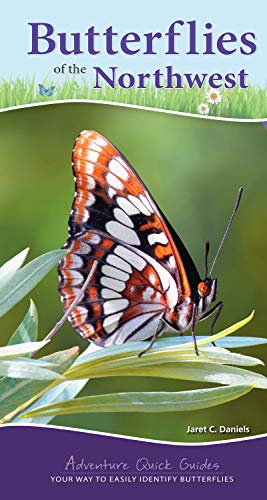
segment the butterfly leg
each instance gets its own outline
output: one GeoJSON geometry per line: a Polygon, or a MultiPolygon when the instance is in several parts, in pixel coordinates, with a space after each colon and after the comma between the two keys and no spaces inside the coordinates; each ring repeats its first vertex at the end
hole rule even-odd
{"type": "MultiPolygon", "coordinates": [[[[216,322],[218,318],[222,311],[223,307],[223,303],[224,302],[220,301],[209,311],[205,314],[202,317],[199,321],[202,321],[208,318],[209,317],[216,311],[215,317],[211,323],[210,328],[210,335],[213,335],[213,330],[216,322]]],[[[216,346],[214,342],[211,343],[215,346],[216,346]]]]}
{"type": "Polygon", "coordinates": [[[150,350],[157,339],[162,332],[164,328],[164,323],[160,320],[158,324],[158,325],[157,329],[150,342],[146,349],[138,354],[138,356],[139,358],[150,350]]]}
{"type": "Polygon", "coordinates": [[[196,355],[199,356],[199,354],[196,340],[195,331],[196,319],[197,307],[195,303],[193,304],[192,321],[192,325],[191,332],[194,344],[194,347],[196,355]]]}
{"type": "MultiPolygon", "coordinates": [[[[210,328],[210,335],[213,335],[213,331],[215,324],[221,313],[223,308],[223,303],[221,300],[217,305],[215,310],[217,311],[213,320],[211,323],[210,328]]],[[[212,342],[213,346],[216,346],[215,342],[212,342]]]]}

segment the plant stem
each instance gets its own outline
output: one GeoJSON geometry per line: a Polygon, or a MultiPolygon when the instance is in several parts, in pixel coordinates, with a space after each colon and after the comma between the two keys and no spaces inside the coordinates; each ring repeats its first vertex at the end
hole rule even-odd
{"type": "MultiPolygon", "coordinates": [[[[98,262],[94,261],[90,271],[86,279],[84,284],[78,293],[71,305],[67,310],[62,317],[56,324],[53,328],[47,335],[44,339],[44,341],[50,340],[60,328],[62,326],[77,304],[81,299],[82,298],[89,283],[96,269],[98,262]]],[[[31,355],[31,358],[34,354],[38,351],[34,351],[31,355]]]]}

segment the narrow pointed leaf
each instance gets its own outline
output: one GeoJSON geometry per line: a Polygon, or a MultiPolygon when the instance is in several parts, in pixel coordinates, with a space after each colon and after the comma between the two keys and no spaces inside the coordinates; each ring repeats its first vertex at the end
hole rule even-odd
{"type": "MultiPolygon", "coordinates": [[[[216,341],[216,346],[224,348],[235,348],[250,347],[265,344],[267,343],[267,338],[254,337],[236,336],[228,336],[223,338],[216,341]]],[[[176,338],[176,340],[178,345],[182,345],[192,340],[192,336],[180,336],[176,338]]],[[[172,340],[169,338],[165,338],[157,341],[157,345],[162,342],[163,344],[167,343],[172,340]]],[[[198,343],[203,340],[208,338],[203,336],[197,336],[196,338],[198,343]]],[[[212,341],[209,342],[212,343],[212,341]]]]}
{"type": "MultiPolygon", "coordinates": [[[[163,364],[139,367],[137,366],[125,369],[116,369],[106,370],[96,377],[108,377],[115,376],[119,377],[124,376],[147,376],[167,378],[205,382],[226,385],[247,385],[254,384],[258,388],[267,389],[267,378],[260,374],[240,368],[224,365],[193,361],[184,361],[180,362],[169,362],[163,364]]],[[[67,372],[66,378],[70,378],[67,372]]],[[[94,378],[93,373],[90,378],[94,378]]]]}
{"type": "Polygon", "coordinates": [[[246,394],[252,390],[253,386],[238,385],[227,387],[211,389],[204,389],[191,391],[175,392],[119,393],[85,397],[45,406],[32,411],[24,416],[27,417],[70,414],[77,413],[106,412],[165,412],[188,411],[198,410],[215,406],[234,400],[246,394]]]}
{"type": "Polygon", "coordinates": [[[18,344],[10,345],[3,347],[0,348],[0,360],[4,358],[11,358],[25,354],[35,352],[35,351],[40,349],[45,346],[48,342],[51,342],[49,340],[45,340],[43,341],[31,342],[27,342],[18,344]]]}
{"type": "Polygon", "coordinates": [[[262,375],[244,369],[213,362],[206,358],[201,360],[195,355],[184,359],[182,355],[178,355],[174,358],[169,357],[164,354],[162,361],[159,358],[154,360],[146,361],[144,356],[141,360],[137,356],[121,359],[121,363],[117,360],[111,360],[101,365],[94,364],[87,361],[70,368],[64,375],[69,380],[84,378],[96,378],[116,376],[122,377],[129,376],[147,376],[178,379],[183,380],[190,380],[228,385],[249,385],[255,382],[255,386],[261,388],[267,388],[267,378],[262,375]]]}
{"type": "Polygon", "coordinates": [[[139,359],[137,354],[131,354],[127,356],[124,351],[120,357],[106,357],[104,350],[102,352],[102,359],[100,352],[97,359],[90,359],[89,355],[83,362],[79,359],[77,364],[70,369],[66,375],[67,377],[76,378],[105,376],[106,370],[109,374],[113,370],[119,370],[127,375],[130,369],[137,367],[145,370],[149,367],[162,365],[165,363],[177,363],[187,361],[202,363],[210,363],[234,365],[245,366],[255,366],[264,363],[256,358],[232,353],[222,348],[208,347],[200,348],[198,358],[193,349],[179,349],[175,346],[169,348],[162,351],[157,349],[151,350],[139,359]]]}
{"type": "Polygon", "coordinates": [[[12,345],[17,344],[29,342],[34,342],[37,340],[38,330],[38,315],[37,310],[33,301],[31,299],[30,303],[30,307],[28,312],[22,322],[13,334],[9,340],[8,345],[12,345]]]}
{"type": "MultiPolygon", "coordinates": [[[[88,380],[86,379],[83,379],[75,381],[69,381],[63,382],[48,390],[35,402],[29,406],[29,407],[26,411],[22,413],[12,420],[13,423],[22,423],[21,417],[30,412],[39,408],[55,402],[58,403],[68,400],[73,400],[78,393],[83,389],[86,384],[88,380]]],[[[53,419],[54,415],[47,415],[40,417],[34,416],[26,418],[23,418],[23,423],[30,423],[47,424],[53,419]]]]}
{"type": "Polygon", "coordinates": [[[3,288],[11,281],[13,277],[23,264],[25,260],[29,250],[29,248],[26,248],[21,252],[2,265],[0,268],[0,293],[3,288]]]}
{"type": "MultiPolygon", "coordinates": [[[[76,364],[65,373],[65,377],[69,380],[117,376],[149,376],[206,382],[227,385],[249,385],[255,383],[256,387],[267,388],[267,379],[262,375],[239,368],[227,365],[253,366],[262,362],[256,358],[232,353],[224,349],[216,347],[205,347],[211,340],[205,338],[200,345],[199,350],[200,356],[195,355],[193,343],[188,343],[177,346],[173,337],[172,343],[157,343],[155,347],[139,359],[138,355],[144,348],[144,342],[131,343],[121,346],[116,346],[90,353],[79,359],[76,364]]],[[[254,314],[210,338],[217,339],[234,331],[243,326],[252,319],[254,314]]]]}
{"type": "MultiPolygon", "coordinates": [[[[51,380],[43,380],[21,379],[6,377],[0,380],[0,419],[7,415],[45,389],[45,388],[50,386],[51,380]]],[[[54,364],[54,368],[53,370],[60,374],[63,374],[67,368],[71,365],[77,356],[79,351],[76,346],[65,351],[56,352],[40,359],[50,362],[54,364]]]]}
{"type": "MultiPolygon", "coordinates": [[[[78,364],[84,364],[88,361],[92,366],[91,362],[100,363],[105,362],[106,359],[109,363],[113,360],[120,359],[123,357],[136,356],[146,348],[146,342],[129,342],[125,344],[112,346],[106,349],[101,349],[87,355],[78,359],[78,364]]],[[[173,337],[171,338],[159,339],[148,353],[144,355],[141,359],[148,359],[151,355],[155,356],[158,352],[162,357],[164,351],[169,354],[172,351],[175,356],[186,349],[191,349],[194,353],[194,346],[193,342],[178,342],[183,337],[173,337]]],[[[242,320],[223,331],[215,335],[202,338],[198,344],[199,347],[209,344],[215,340],[217,341],[240,328],[249,322],[252,319],[254,312],[249,317],[242,320]]]]}
{"type": "Polygon", "coordinates": [[[42,380],[55,380],[62,377],[57,373],[53,371],[54,365],[50,363],[46,363],[38,360],[33,360],[26,358],[17,358],[9,360],[11,359],[0,360],[0,375],[6,377],[27,379],[42,380]],[[47,368],[47,366],[51,367],[52,369],[47,368]]]}
{"type": "MultiPolygon", "coordinates": [[[[49,389],[40,397],[34,402],[24,411],[12,420],[13,423],[21,423],[21,416],[28,412],[32,410],[48,404],[56,403],[61,402],[67,400],[74,399],[77,395],[84,387],[87,383],[89,379],[80,379],[82,380],[67,381],[59,384],[49,389]]],[[[50,422],[53,418],[53,416],[44,416],[42,417],[30,417],[23,420],[24,423],[31,423],[46,424],[50,422]]],[[[95,344],[91,343],[85,351],[74,361],[74,365],[77,364],[79,359],[85,357],[87,354],[99,349],[95,344]]]]}
{"type": "MultiPolygon", "coordinates": [[[[205,338],[199,341],[198,344],[199,347],[207,344],[211,342],[216,342],[221,339],[233,333],[247,324],[252,320],[254,315],[254,311],[252,311],[252,312],[249,316],[220,332],[211,336],[205,338]]],[[[192,341],[182,346],[185,347],[194,347],[194,345],[193,341],[192,341]]]]}
{"type": "Polygon", "coordinates": [[[0,297],[0,317],[4,315],[8,311],[18,302],[28,294],[46,275],[59,261],[67,252],[63,250],[58,250],[49,252],[33,260],[21,269],[17,271],[11,282],[10,282],[1,290],[0,297]]]}

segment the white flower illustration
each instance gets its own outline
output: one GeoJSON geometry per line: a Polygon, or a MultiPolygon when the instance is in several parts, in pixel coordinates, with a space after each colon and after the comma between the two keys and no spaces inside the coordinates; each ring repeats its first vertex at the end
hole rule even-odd
{"type": "Polygon", "coordinates": [[[203,103],[201,103],[198,107],[198,112],[203,115],[205,115],[209,113],[209,108],[207,104],[203,103]]]}
{"type": "Polygon", "coordinates": [[[219,90],[213,89],[212,89],[208,91],[206,95],[206,100],[211,104],[217,104],[221,102],[222,98],[222,96],[219,90]]]}

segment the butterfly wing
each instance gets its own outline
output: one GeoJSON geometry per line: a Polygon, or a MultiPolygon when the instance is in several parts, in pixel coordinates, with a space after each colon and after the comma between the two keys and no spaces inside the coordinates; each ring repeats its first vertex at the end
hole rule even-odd
{"type": "Polygon", "coordinates": [[[76,191],[69,221],[69,238],[65,246],[71,251],[61,262],[59,267],[60,283],[59,287],[64,309],[68,309],[88,275],[94,261],[99,263],[83,298],[70,316],[71,324],[85,337],[104,345],[132,340],[148,338],[155,333],[158,324],[165,311],[191,295],[191,288],[182,259],[171,235],[172,228],[162,216],[155,202],[134,170],[122,154],[102,136],[93,131],[83,131],[77,139],[73,151],[73,168],[76,186],[76,191]]]}
{"type": "Polygon", "coordinates": [[[46,90],[47,97],[48,96],[52,96],[52,94],[55,88],[55,86],[52,86],[46,90]]]}
{"type": "Polygon", "coordinates": [[[46,94],[46,87],[45,89],[44,85],[40,84],[38,85],[39,87],[39,93],[42,97],[43,96],[46,94]]]}
{"type": "Polygon", "coordinates": [[[116,343],[123,343],[130,339],[139,340],[151,337],[155,332],[160,319],[164,313],[168,304],[176,305],[177,297],[177,291],[174,280],[163,267],[141,251],[133,249],[119,240],[97,230],[88,230],[73,240],[69,240],[66,247],[71,251],[62,261],[59,267],[60,282],[59,289],[61,294],[64,310],[68,309],[86,279],[94,261],[98,262],[97,268],[90,282],[83,298],[75,308],[69,318],[72,324],[83,336],[104,346],[116,343]]]}
{"type": "Polygon", "coordinates": [[[182,262],[185,270],[185,274],[190,285],[191,290],[196,290],[198,285],[201,280],[200,276],[196,267],[189,253],[178,235],[175,230],[165,216],[160,210],[161,216],[165,223],[167,227],[172,238],[174,244],[179,253],[182,262]]]}

